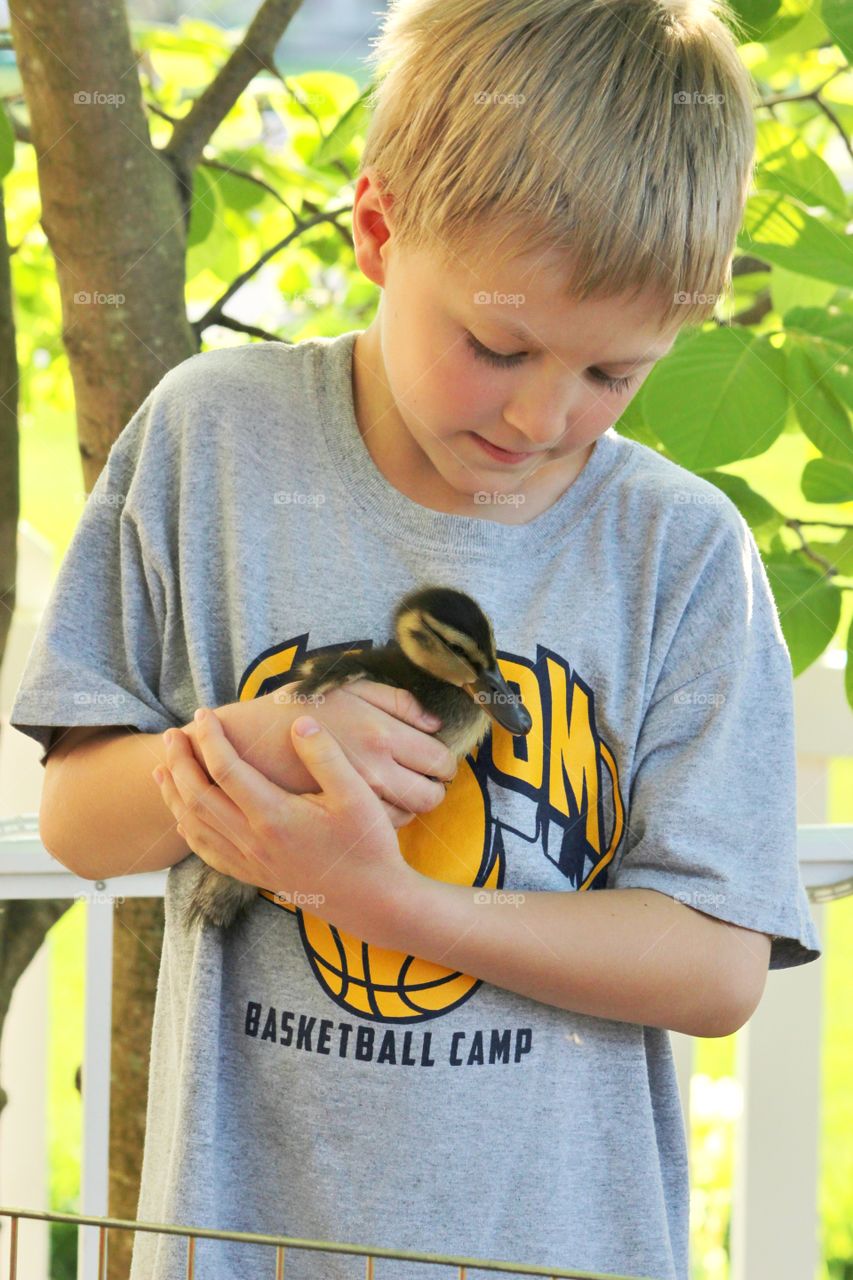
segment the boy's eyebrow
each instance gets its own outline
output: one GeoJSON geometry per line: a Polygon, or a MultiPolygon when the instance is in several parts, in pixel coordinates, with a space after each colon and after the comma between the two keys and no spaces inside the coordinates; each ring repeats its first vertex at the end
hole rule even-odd
{"type": "MultiPolygon", "coordinates": [[[[665,349],[653,348],[646,352],[635,357],[616,358],[611,357],[599,363],[606,364],[623,364],[630,365],[647,363],[661,358],[669,352],[670,348],[668,345],[665,349]]],[[[510,321],[506,319],[491,318],[490,322],[499,324],[506,329],[511,336],[524,343],[529,343],[533,337],[529,331],[515,325],[510,321]]]]}

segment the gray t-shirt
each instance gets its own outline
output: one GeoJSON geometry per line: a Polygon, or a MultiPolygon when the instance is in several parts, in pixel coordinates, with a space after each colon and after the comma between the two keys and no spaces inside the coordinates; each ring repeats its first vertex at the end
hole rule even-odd
{"type": "MultiPolygon", "coordinates": [[[[509,891],[585,891],[640,886],[660,891],[719,919],[773,935],[771,969],[804,964],[822,953],[797,865],[791,662],[753,536],[734,505],[709,483],[610,428],[578,477],[552,507],[524,526],[435,512],[399,493],[376,468],[359,433],[352,400],[352,332],[291,345],[268,342],[197,354],[165,375],[115,441],[62,565],[11,713],[11,723],[47,747],[52,726],[127,724],[149,732],[188,722],[195,708],[260,696],[280,685],[296,659],[315,648],[385,642],[395,600],[420,582],[442,582],[473,594],[492,618],[504,674],[520,688],[535,725],[526,740],[496,730],[462,766],[421,851],[435,878],[509,891]]],[[[202,864],[194,853],[168,871],[164,938],[151,1049],[149,1098],[139,1219],[678,1280],[688,1280],[688,1168],[684,1129],[668,1031],[565,1011],[467,976],[367,945],[355,965],[333,928],[260,892],[238,938],[209,927],[186,933],[178,910],[202,864]]],[[[206,1280],[263,1280],[275,1267],[272,1249],[199,1240],[195,1267],[206,1280]]],[[[130,1280],[183,1280],[186,1240],[138,1233],[130,1280]]],[[[358,1280],[363,1258],[288,1250],[289,1280],[358,1280]]],[[[382,1280],[435,1280],[434,1266],[380,1260],[382,1280]]]]}

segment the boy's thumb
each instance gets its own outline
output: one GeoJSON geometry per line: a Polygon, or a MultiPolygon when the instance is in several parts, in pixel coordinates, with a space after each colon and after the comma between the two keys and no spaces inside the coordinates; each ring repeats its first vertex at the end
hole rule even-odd
{"type": "Polygon", "coordinates": [[[315,720],[308,716],[301,716],[296,719],[293,725],[295,732],[301,737],[313,736],[322,730],[322,726],[315,720]]]}

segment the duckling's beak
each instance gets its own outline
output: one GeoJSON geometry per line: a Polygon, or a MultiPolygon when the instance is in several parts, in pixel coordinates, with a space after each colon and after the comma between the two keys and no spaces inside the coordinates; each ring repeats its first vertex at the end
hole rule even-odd
{"type": "Polygon", "coordinates": [[[520,698],[511,691],[500,671],[496,665],[466,687],[483,710],[499,724],[513,734],[526,735],[532,727],[532,719],[520,698]]]}

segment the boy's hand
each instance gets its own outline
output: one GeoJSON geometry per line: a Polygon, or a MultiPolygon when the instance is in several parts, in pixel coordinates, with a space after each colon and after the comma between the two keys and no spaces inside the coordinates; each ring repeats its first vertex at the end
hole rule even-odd
{"type": "MultiPolygon", "coordinates": [[[[294,720],[307,712],[333,734],[350,763],[384,803],[388,814],[397,828],[410,821],[414,814],[430,812],[444,799],[445,787],[434,779],[451,779],[458,765],[454,756],[441,741],[431,735],[439,723],[427,724],[423,710],[410,692],[364,678],[326,693],[321,700],[309,703],[291,700],[296,681],[260,698],[227,704],[215,711],[238,755],[276,784],[293,793],[317,793],[319,786],[294,748],[291,731],[294,720]]],[[[193,740],[197,727],[191,722],[185,729],[193,740]]]]}
{"type": "Polygon", "coordinates": [[[206,710],[194,722],[195,737],[208,777],[200,768],[186,733],[176,729],[167,734],[168,766],[160,783],[165,802],[179,821],[179,830],[194,853],[220,873],[274,892],[297,904],[303,894],[311,913],[362,937],[371,931],[371,921],[379,924],[394,896],[410,890],[417,873],[403,860],[394,829],[379,799],[352,766],[333,733],[320,724],[315,734],[301,737],[300,730],[311,725],[311,718],[299,716],[293,731],[294,750],[320,788],[319,794],[291,795],[243,760],[229,741],[216,711],[206,710]]]}

